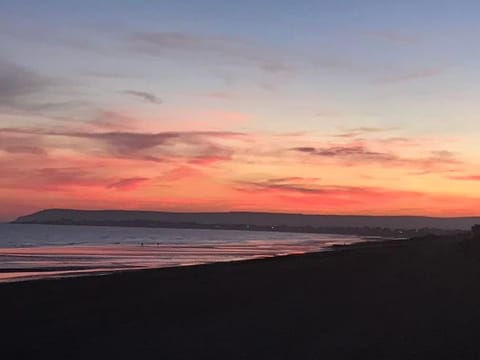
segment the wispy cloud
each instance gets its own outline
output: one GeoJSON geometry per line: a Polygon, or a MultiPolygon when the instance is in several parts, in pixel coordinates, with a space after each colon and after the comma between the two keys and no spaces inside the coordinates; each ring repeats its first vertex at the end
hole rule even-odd
{"type": "Polygon", "coordinates": [[[19,159],[23,166],[29,170],[19,169],[5,161],[0,164],[3,168],[3,176],[0,180],[0,188],[7,188],[54,192],[70,192],[79,189],[97,189],[98,192],[104,189],[123,191],[131,191],[139,188],[142,184],[147,182],[150,178],[142,177],[128,177],[122,178],[117,175],[102,171],[92,167],[93,163],[88,162],[78,166],[72,166],[72,162],[61,162],[44,159],[44,164],[49,164],[49,167],[38,167],[38,162],[28,163],[23,159],[19,159]]]}
{"type": "MultiPolygon", "coordinates": [[[[305,146],[301,146],[290,148],[289,150],[309,157],[329,159],[339,161],[348,166],[360,166],[377,163],[383,166],[394,168],[403,168],[416,169],[418,174],[426,174],[436,172],[452,171],[453,169],[463,165],[463,161],[457,157],[457,154],[446,150],[431,150],[424,155],[412,156],[402,156],[395,152],[381,151],[371,150],[368,146],[368,142],[363,141],[349,144],[337,144],[321,147],[305,146]]],[[[395,137],[391,142],[384,140],[372,141],[370,145],[381,145],[384,147],[392,144],[397,145],[406,143],[403,141],[399,142],[395,137]]],[[[411,145],[411,141],[405,144],[411,145]]]]}
{"type": "Polygon", "coordinates": [[[391,84],[422,79],[429,78],[442,74],[443,70],[439,68],[425,68],[423,69],[413,70],[393,73],[382,77],[377,78],[374,82],[378,84],[391,84]]]}
{"type": "Polygon", "coordinates": [[[18,106],[24,101],[24,97],[41,91],[45,89],[53,83],[52,80],[38,74],[20,65],[4,60],[0,59],[0,105],[13,107],[18,106]]]}
{"type": "Polygon", "coordinates": [[[478,198],[450,195],[443,195],[421,191],[396,189],[378,186],[341,186],[329,184],[313,187],[291,185],[280,187],[270,185],[268,180],[259,180],[254,182],[239,184],[236,188],[240,195],[236,202],[251,207],[260,200],[264,207],[279,211],[297,211],[301,208],[304,212],[338,214],[350,214],[357,213],[382,215],[389,214],[421,214],[440,215],[449,211],[456,214],[472,214],[472,209],[478,209],[478,198]]]}
{"type": "Polygon", "coordinates": [[[178,32],[140,32],[130,35],[130,42],[134,49],[152,55],[177,55],[189,56],[194,55],[213,58],[223,63],[242,63],[251,64],[268,73],[278,73],[287,71],[289,67],[281,58],[279,54],[270,49],[260,46],[244,40],[222,36],[204,36],[199,34],[195,34],[178,32]]]}
{"type": "Polygon", "coordinates": [[[142,184],[149,180],[148,178],[142,177],[132,177],[134,178],[129,178],[121,179],[112,183],[109,184],[105,187],[108,189],[112,189],[122,191],[131,191],[136,189],[142,184]]]}
{"type": "Polygon", "coordinates": [[[245,182],[239,182],[236,187],[236,190],[242,193],[247,193],[251,196],[260,196],[264,198],[274,196],[278,199],[288,200],[297,205],[303,203],[305,207],[315,206],[317,212],[323,207],[329,207],[333,206],[339,209],[345,206],[349,208],[356,208],[368,204],[373,208],[381,207],[386,202],[391,203],[396,203],[405,199],[411,199],[416,196],[421,197],[422,193],[413,191],[403,191],[379,187],[363,186],[344,186],[328,184],[324,184],[310,185],[291,182],[277,183],[268,179],[264,180],[245,182]]]}
{"type": "MultiPolygon", "coordinates": [[[[2,128],[0,132],[1,143],[0,149],[6,152],[27,152],[41,154],[56,149],[68,149],[92,156],[160,162],[181,161],[192,165],[208,166],[233,160],[252,162],[266,160],[277,157],[279,153],[284,154],[283,161],[290,162],[302,162],[320,165],[319,159],[329,160],[327,163],[348,166],[379,165],[392,168],[409,168],[413,170],[425,172],[442,172],[454,170],[463,166],[463,162],[456,153],[442,149],[431,149],[407,139],[385,138],[363,139],[345,142],[333,142],[324,137],[324,143],[320,146],[312,146],[312,138],[283,136],[280,141],[278,135],[262,135],[242,132],[224,131],[150,132],[116,131],[90,131],[66,130],[58,131],[30,128],[2,128]],[[289,148],[284,147],[289,141],[297,145],[289,148]],[[18,139],[22,140],[21,148],[18,145],[18,139]]],[[[364,131],[378,131],[375,129],[360,129],[364,131]]]]}
{"type": "Polygon", "coordinates": [[[332,135],[335,137],[344,138],[351,138],[366,135],[383,133],[398,130],[398,128],[394,127],[378,127],[362,126],[364,127],[359,127],[348,129],[343,132],[336,134],[332,135]]]}
{"type": "Polygon", "coordinates": [[[480,174],[472,174],[468,175],[464,175],[450,176],[449,178],[454,180],[469,181],[480,181],[480,174]]]}
{"type": "MultiPolygon", "coordinates": [[[[104,186],[111,180],[97,174],[94,170],[76,166],[69,166],[65,164],[61,167],[40,167],[38,162],[29,162],[24,159],[19,159],[15,161],[22,164],[23,169],[19,169],[12,165],[12,161],[3,163],[3,173],[0,179],[0,188],[8,188],[17,190],[22,189],[32,189],[36,191],[45,191],[54,192],[69,191],[74,188],[87,188],[104,186]]],[[[42,163],[51,165],[47,158],[42,163]]]]}
{"type": "Polygon", "coordinates": [[[0,133],[0,150],[10,154],[22,154],[41,155],[45,155],[46,151],[42,142],[37,136],[26,135],[22,135],[18,136],[11,134],[4,134],[0,133]]]}
{"type": "Polygon", "coordinates": [[[290,149],[293,151],[310,154],[316,156],[324,157],[343,158],[347,158],[360,160],[367,161],[389,161],[397,159],[394,155],[387,153],[378,152],[369,150],[364,146],[360,145],[346,145],[342,146],[338,146],[320,147],[297,147],[290,149]]]}
{"type": "Polygon", "coordinates": [[[80,167],[64,167],[60,168],[39,168],[34,171],[35,179],[37,186],[50,189],[48,190],[60,190],[70,186],[95,186],[102,182],[102,180],[99,176],[80,167]]]}
{"type": "Polygon", "coordinates": [[[170,170],[158,178],[162,181],[177,181],[185,179],[198,179],[205,176],[205,173],[198,169],[190,166],[179,166],[170,170]]]}
{"type": "Polygon", "coordinates": [[[99,110],[90,121],[86,122],[87,126],[92,128],[93,130],[102,131],[112,131],[110,132],[119,131],[133,131],[138,121],[138,120],[134,118],[115,111],[99,110]]]}
{"type": "MultiPolygon", "coordinates": [[[[245,133],[222,131],[174,132],[146,133],[134,132],[92,132],[70,131],[52,131],[36,129],[2,128],[0,132],[0,136],[10,139],[14,139],[19,136],[28,138],[32,141],[44,142],[46,148],[58,146],[56,142],[47,140],[51,138],[69,138],[68,148],[77,148],[78,151],[102,156],[161,162],[177,159],[184,159],[199,165],[206,165],[229,159],[233,150],[223,143],[227,140],[246,138],[245,133]]],[[[9,143],[15,141],[9,139],[9,143]]]]}
{"type": "Polygon", "coordinates": [[[149,92],[132,90],[124,90],[120,92],[126,94],[139,98],[140,98],[148,102],[155,104],[161,104],[163,101],[158,97],[154,94],[149,92]]]}
{"type": "Polygon", "coordinates": [[[245,191],[270,190],[276,190],[292,192],[303,193],[311,193],[315,194],[320,193],[325,190],[320,187],[314,184],[320,179],[316,178],[292,177],[284,177],[282,178],[272,178],[260,181],[238,181],[236,185],[238,189],[245,191]]]}
{"type": "Polygon", "coordinates": [[[40,117],[46,117],[56,120],[65,117],[71,121],[71,116],[65,114],[82,109],[91,105],[86,101],[80,98],[71,98],[73,86],[63,79],[44,75],[20,64],[0,58],[0,112],[3,114],[13,114],[40,117]],[[54,93],[54,91],[62,88],[62,94],[54,93]]]}

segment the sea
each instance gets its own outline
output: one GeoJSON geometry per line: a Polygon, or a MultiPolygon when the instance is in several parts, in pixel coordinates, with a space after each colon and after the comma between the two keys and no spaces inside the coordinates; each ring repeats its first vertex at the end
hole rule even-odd
{"type": "Polygon", "coordinates": [[[217,262],[225,262],[324,251],[328,250],[332,245],[349,244],[365,241],[364,237],[349,235],[292,233],[277,232],[193,229],[87,226],[23,224],[0,224],[0,282],[22,281],[86,275],[102,275],[117,271],[151,268],[159,268],[185,266],[217,262]]]}

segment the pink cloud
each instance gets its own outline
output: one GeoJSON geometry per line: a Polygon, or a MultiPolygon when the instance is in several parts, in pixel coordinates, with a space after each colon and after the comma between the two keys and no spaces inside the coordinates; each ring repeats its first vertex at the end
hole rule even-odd
{"type": "Polygon", "coordinates": [[[204,156],[196,157],[190,160],[189,163],[191,164],[205,166],[213,165],[213,164],[217,163],[231,160],[231,156],[218,156],[212,155],[214,156],[204,156]]]}
{"type": "Polygon", "coordinates": [[[135,177],[133,178],[129,178],[121,179],[115,182],[111,183],[106,186],[107,189],[112,189],[122,191],[130,191],[135,190],[142,184],[149,180],[148,178],[140,177],[135,177]]]}
{"type": "Polygon", "coordinates": [[[470,181],[480,181],[480,175],[464,175],[462,176],[452,176],[449,178],[455,180],[470,181]]]}
{"type": "Polygon", "coordinates": [[[205,173],[199,170],[189,166],[181,166],[173,169],[169,171],[159,178],[162,180],[167,181],[176,181],[190,178],[194,179],[205,176],[205,173]]]}
{"type": "Polygon", "coordinates": [[[381,187],[339,186],[330,185],[320,186],[311,186],[294,183],[286,183],[278,184],[266,181],[257,183],[241,184],[235,188],[238,193],[235,204],[235,208],[257,209],[260,203],[263,210],[275,211],[340,214],[370,214],[439,215],[453,214],[460,215],[471,215],[477,213],[480,209],[479,204],[480,198],[416,191],[408,191],[381,187]]]}

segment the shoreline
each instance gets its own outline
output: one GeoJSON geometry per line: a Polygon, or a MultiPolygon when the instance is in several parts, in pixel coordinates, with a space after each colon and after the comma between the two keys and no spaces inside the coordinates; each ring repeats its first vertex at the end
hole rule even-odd
{"type": "Polygon", "coordinates": [[[106,271],[147,268],[162,268],[225,261],[242,260],[298,253],[317,252],[335,244],[346,244],[363,241],[380,241],[384,238],[335,235],[307,234],[280,234],[252,232],[248,234],[236,231],[218,231],[202,230],[206,232],[190,230],[178,231],[122,229],[118,228],[102,229],[95,228],[85,229],[74,227],[60,229],[53,226],[40,226],[36,225],[32,228],[23,225],[18,228],[11,226],[6,227],[0,242],[0,281],[15,278],[21,273],[22,280],[50,276],[48,272],[54,272],[56,278],[62,270],[70,276],[72,271],[95,272],[105,273],[106,271]]]}
{"type": "MultiPolygon", "coordinates": [[[[119,272],[123,272],[149,270],[158,270],[181,267],[188,267],[208,265],[219,263],[239,263],[249,261],[260,260],[292,256],[300,256],[327,252],[332,251],[341,251],[353,246],[360,247],[373,246],[374,243],[381,243],[412,240],[405,238],[392,238],[370,237],[364,237],[362,241],[356,243],[344,244],[336,244],[328,246],[320,250],[298,253],[271,255],[258,255],[251,258],[192,263],[193,264],[185,264],[158,266],[144,266],[140,265],[136,266],[126,266],[121,267],[113,265],[97,266],[92,265],[76,266],[52,266],[24,268],[0,268],[0,284],[29,281],[52,280],[57,280],[64,278],[98,276],[104,276],[113,274],[119,272]],[[19,277],[9,277],[10,274],[19,277]],[[25,274],[24,276],[16,274],[25,274]]],[[[64,247],[69,248],[69,246],[64,247]]]]}
{"type": "Polygon", "coordinates": [[[480,283],[480,247],[466,248],[460,237],[431,237],[420,239],[365,243],[342,246],[333,251],[182,267],[119,272],[105,276],[90,276],[58,279],[54,281],[31,281],[0,284],[0,303],[3,309],[8,309],[2,317],[2,325],[8,330],[2,338],[7,358],[27,358],[43,356],[50,358],[92,358],[245,359],[319,359],[430,359],[477,359],[480,355],[480,347],[476,341],[480,328],[480,283]]]}

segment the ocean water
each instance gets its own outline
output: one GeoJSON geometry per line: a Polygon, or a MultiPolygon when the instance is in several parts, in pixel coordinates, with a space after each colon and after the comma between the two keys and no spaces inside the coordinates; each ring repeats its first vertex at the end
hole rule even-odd
{"type": "Polygon", "coordinates": [[[183,266],[206,263],[241,260],[321,251],[335,244],[349,244],[366,240],[361,237],[348,235],[308,234],[251,231],[188,229],[76,226],[35,225],[14,224],[0,224],[0,281],[13,281],[92,274],[103,274],[121,270],[183,266]]]}

